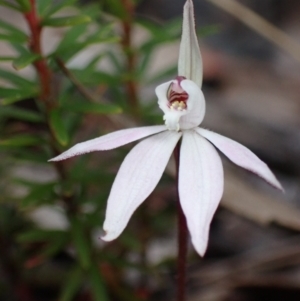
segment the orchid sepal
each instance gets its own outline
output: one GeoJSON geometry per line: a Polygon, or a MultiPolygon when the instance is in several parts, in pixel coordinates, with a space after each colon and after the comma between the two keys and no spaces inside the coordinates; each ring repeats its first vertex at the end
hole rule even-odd
{"type": "Polygon", "coordinates": [[[192,0],[187,0],[184,6],[183,19],[182,33],[179,53],[178,68],[178,75],[183,76],[190,80],[194,81],[201,89],[203,78],[203,66],[201,54],[196,33],[195,27],[194,8],[192,0]]]}

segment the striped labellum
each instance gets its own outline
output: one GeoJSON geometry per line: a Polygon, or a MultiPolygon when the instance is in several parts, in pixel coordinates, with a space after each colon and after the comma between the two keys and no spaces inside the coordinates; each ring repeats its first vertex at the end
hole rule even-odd
{"type": "Polygon", "coordinates": [[[179,76],[175,78],[177,79],[171,83],[167,92],[168,104],[168,106],[171,110],[182,111],[187,109],[187,103],[188,97],[189,97],[187,93],[181,86],[181,81],[187,78],[183,77],[183,76],[179,76]]]}

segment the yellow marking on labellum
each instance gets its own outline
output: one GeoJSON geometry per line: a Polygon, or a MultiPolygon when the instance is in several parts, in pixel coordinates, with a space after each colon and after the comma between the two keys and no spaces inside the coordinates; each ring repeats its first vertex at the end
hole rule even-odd
{"type": "Polygon", "coordinates": [[[185,101],[181,101],[175,100],[177,101],[173,101],[170,105],[170,109],[182,111],[186,109],[187,107],[187,106],[185,101]]]}

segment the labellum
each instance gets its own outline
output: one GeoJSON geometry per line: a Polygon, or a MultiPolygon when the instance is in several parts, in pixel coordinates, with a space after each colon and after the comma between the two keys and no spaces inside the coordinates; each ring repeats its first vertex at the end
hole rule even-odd
{"type": "Polygon", "coordinates": [[[171,83],[169,88],[167,92],[168,104],[168,106],[171,110],[182,111],[187,109],[187,103],[188,97],[189,97],[187,93],[181,86],[181,81],[186,78],[182,76],[177,76],[179,77],[176,77],[175,81],[171,83]]]}

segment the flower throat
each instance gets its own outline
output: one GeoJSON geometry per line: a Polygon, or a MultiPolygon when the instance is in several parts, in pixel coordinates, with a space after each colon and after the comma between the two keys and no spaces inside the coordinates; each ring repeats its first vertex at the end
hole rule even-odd
{"type": "Polygon", "coordinates": [[[168,103],[168,107],[172,110],[181,111],[187,109],[187,101],[189,96],[186,91],[183,90],[181,86],[181,81],[187,78],[181,76],[177,76],[174,82],[171,83],[169,88],[167,92],[168,103]]]}

